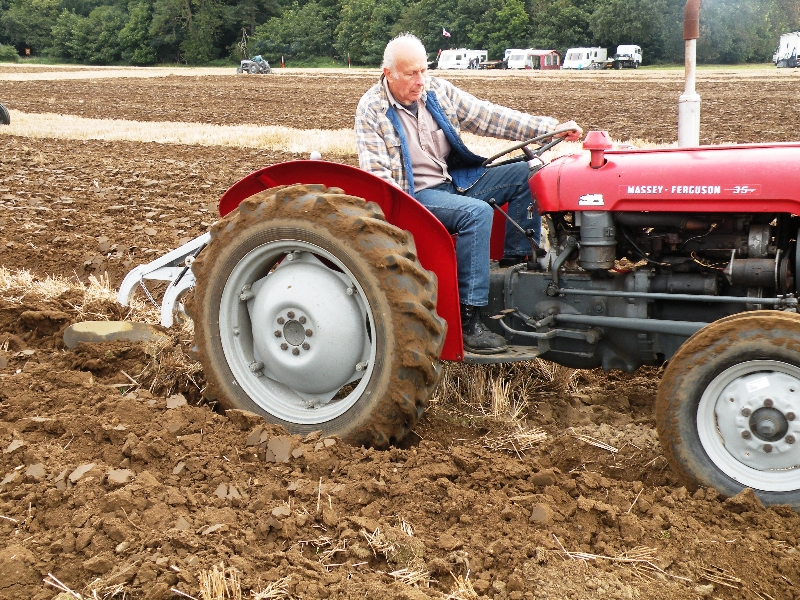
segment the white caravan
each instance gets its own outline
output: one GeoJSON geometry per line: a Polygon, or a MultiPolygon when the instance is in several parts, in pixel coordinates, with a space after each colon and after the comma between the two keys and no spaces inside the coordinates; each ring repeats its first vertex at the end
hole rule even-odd
{"type": "Polygon", "coordinates": [[[487,60],[487,51],[483,50],[472,50],[463,49],[443,50],[438,59],[437,69],[467,69],[472,68],[477,69],[480,62],[487,60]]]}
{"type": "Polygon", "coordinates": [[[773,56],[773,62],[778,68],[787,67],[793,68],[798,66],[798,53],[800,50],[800,32],[791,32],[780,36],[779,41],[779,45],[773,56]]]}
{"type": "Polygon", "coordinates": [[[584,69],[605,68],[605,64],[607,60],[607,48],[592,47],[590,48],[571,48],[567,50],[563,60],[562,69],[584,69]]]}

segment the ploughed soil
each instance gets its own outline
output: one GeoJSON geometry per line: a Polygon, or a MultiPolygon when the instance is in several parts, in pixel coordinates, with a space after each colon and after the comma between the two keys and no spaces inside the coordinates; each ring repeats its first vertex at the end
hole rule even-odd
{"type": "MultiPolygon", "coordinates": [[[[2,81],[0,101],[9,108],[28,113],[61,113],[91,118],[112,118],[145,121],[175,121],[220,124],[243,124],[274,125],[310,129],[351,128],[358,98],[378,79],[378,70],[326,72],[275,69],[272,75],[211,76],[195,77],[185,75],[147,78],[57,79],[63,71],[53,72],[51,80],[23,81],[2,81]]],[[[431,71],[432,75],[443,77],[483,99],[526,112],[577,121],[585,130],[607,130],[616,140],[642,139],[657,143],[671,143],[677,139],[677,105],[684,88],[683,70],[639,70],[580,72],[486,71],[477,72],[431,71]]],[[[794,141],[794,124],[800,119],[800,107],[785,100],[792,97],[800,83],[797,70],[768,68],[735,70],[699,70],[696,89],[701,96],[701,143],[741,143],[761,141],[794,141]]],[[[20,67],[0,66],[0,74],[18,74],[20,67]]]]}
{"type": "MultiPolygon", "coordinates": [[[[399,447],[384,451],[350,447],[335,438],[296,437],[245,413],[221,414],[202,400],[203,372],[190,356],[191,333],[176,329],[151,342],[112,342],[64,347],[63,330],[75,321],[125,318],[129,312],[108,299],[84,293],[77,283],[107,275],[112,290],[132,266],[147,262],[206,230],[216,217],[216,200],[233,182],[256,168],[294,157],[265,151],[120,142],[45,140],[0,135],[0,266],[29,270],[39,282],[53,275],[75,279],[74,289],[48,296],[45,285],[8,289],[0,298],[0,599],[53,598],[58,592],[55,581],[86,598],[180,598],[223,598],[209,583],[224,581],[244,597],[307,598],[685,599],[704,598],[800,599],[800,515],[785,507],[764,508],[749,490],[726,500],[710,489],[686,490],[668,469],[655,434],[653,407],[660,371],[651,368],[632,374],[572,371],[535,361],[501,369],[447,365],[446,382],[416,429],[399,447]],[[522,412],[514,419],[492,417],[491,382],[506,381],[522,412]]],[[[286,75],[3,82],[0,101],[15,110],[145,120],[278,124],[294,127],[350,127],[356,101],[375,76],[371,74],[286,75]]],[[[462,86],[494,101],[612,131],[616,139],[674,140],[675,105],[682,77],[641,72],[621,74],[453,77],[462,86]]],[[[732,71],[701,82],[704,136],[720,141],[773,141],[793,138],[792,74],[760,75],[732,71]]],[[[354,165],[353,156],[333,158],[354,165]]]]}

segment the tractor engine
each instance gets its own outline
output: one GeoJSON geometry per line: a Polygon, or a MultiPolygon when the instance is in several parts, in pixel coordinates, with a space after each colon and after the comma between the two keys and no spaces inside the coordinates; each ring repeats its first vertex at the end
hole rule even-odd
{"type": "Polygon", "coordinates": [[[796,311],[796,276],[800,175],[782,166],[800,157],[800,144],[749,145],[647,150],[614,149],[605,132],[589,132],[584,143],[584,152],[568,155],[534,168],[529,182],[534,203],[546,224],[547,255],[511,269],[493,271],[489,308],[496,316],[496,332],[512,336],[510,344],[536,349],[540,356],[571,367],[633,370],[642,365],[658,365],[671,358],[688,338],[711,322],[739,313],[763,309],[796,311]]]}
{"type": "Polygon", "coordinates": [[[490,304],[504,319],[498,319],[498,332],[515,334],[511,344],[536,344],[542,356],[576,368],[604,367],[631,370],[646,364],[659,364],[671,356],[689,335],[707,323],[741,311],[780,306],[794,290],[794,237],[789,233],[797,230],[796,218],[780,214],[698,214],[592,211],[559,212],[545,217],[550,248],[546,256],[535,263],[494,275],[490,304]]]}

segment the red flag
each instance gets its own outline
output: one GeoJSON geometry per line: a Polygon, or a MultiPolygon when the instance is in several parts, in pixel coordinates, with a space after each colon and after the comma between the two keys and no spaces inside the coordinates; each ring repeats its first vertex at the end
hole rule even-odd
{"type": "Polygon", "coordinates": [[[451,36],[451,34],[444,28],[443,27],[442,35],[445,37],[450,38],[451,36]]]}

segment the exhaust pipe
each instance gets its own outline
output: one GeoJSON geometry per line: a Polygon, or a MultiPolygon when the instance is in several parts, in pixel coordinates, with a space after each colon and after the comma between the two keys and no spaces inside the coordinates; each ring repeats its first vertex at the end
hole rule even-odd
{"type": "Polygon", "coordinates": [[[679,147],[699,146],[700,114],[700,97],[695,88],[696,72],[696,43],[699,36],[699,13],[702,0],[687,0],[684,11],[685,69],[685,91],[679,98],[678,129],[678,143],[679,147]]]}

